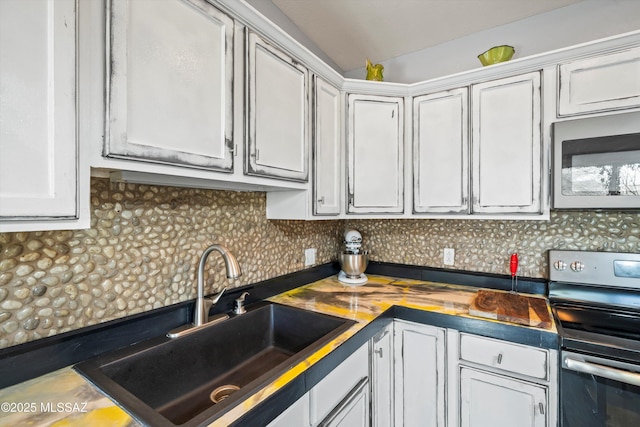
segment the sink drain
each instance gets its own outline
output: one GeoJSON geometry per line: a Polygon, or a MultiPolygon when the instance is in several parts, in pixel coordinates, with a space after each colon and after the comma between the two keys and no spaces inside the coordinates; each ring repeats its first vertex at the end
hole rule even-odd
{"type": "Polygon", "coordinates": [[[228,397],[232,394],[240,389],[238,386],[232,384],[223,385],[218,387],[211,392],[210,396],[210,400],[214,403],[219,403],[228,397]]]}

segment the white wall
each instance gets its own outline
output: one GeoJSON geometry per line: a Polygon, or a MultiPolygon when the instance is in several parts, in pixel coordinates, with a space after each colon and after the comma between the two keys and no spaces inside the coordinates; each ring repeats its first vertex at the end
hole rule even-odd
{"type": "MultiPolygon", "coordinates": [[[[413,83],[482,67],[477,56],[489,48],[498,45],[506,44],[514,46],[516,53],[513,58],[520,58],[640,29],[640,0],[585,0],[578,3],[468,36],[430,48],[401,56],[387,61],[379,62],[385,66],[384,75],[386,82],[413,83]]],[[[345,77],[363,79],[366,74],[364,67],[344,73],[345,77]]]]}
{"type": "Polygon", "coordinates": [[[325,62],[339,73],[343,75],[344,71],[339,67],[312,41],[301,31],[299,27],[284,14],[278,7],[273,4],[272,0],[244,0],[250,5],[292,37],[325,62]]]}

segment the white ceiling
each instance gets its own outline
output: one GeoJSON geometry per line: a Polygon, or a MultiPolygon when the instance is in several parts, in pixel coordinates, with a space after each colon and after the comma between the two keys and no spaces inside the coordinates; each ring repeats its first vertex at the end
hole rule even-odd
{"type": "Polygon", "coordinates": [[[366,57],[374,62],[381,62],[398,56],[428,48],[442,43],[572,4],[583,0],[264,0],[273,2],[309,39],[344,71],[348,71],[363,67],[366,57]]]}

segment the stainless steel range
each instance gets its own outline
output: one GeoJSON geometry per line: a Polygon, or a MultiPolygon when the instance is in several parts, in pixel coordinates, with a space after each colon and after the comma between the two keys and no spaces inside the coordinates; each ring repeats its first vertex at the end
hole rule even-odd
{"type": "Polygon", "coordinates": [[[549,254],[549,297],[561,338],[560,405],[562,427],[594,427],[599,426],[640,427],[640,254],[551,250],[549,254]]]}

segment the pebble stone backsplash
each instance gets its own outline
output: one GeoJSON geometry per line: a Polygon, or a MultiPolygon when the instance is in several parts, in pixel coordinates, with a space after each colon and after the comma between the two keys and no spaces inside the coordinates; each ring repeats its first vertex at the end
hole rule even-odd
{"type": "Polygon", "coordinates": [[[228,247],[240,264],[243,274],[239,279],[226,279],[222,258],[215,252],[208,257],[205,293],[215,293],[225,285],[236,287],[304,269],[304,248],[317,248],[316,265],[336,260],[344,225],[342,221],[270,221],[266,219],[266,193],[220,191],[112,183],[105,179],[93,178],[91,185],[91,228],[86,230],[18,233],[0,233],[0,348],[6,347],[188,300],[196,297],[196,272],[200,255],[211,243],[220,243],[228,247]]]}
{"type": "Polygon", "coordinates": [[[195,298],[197,264],[204,249],[213,242],[226,245],[237,258],[244,273],[239,279],[226,280],[222,258],[214,252],[209,258],[205,293],[215,293],[225,285],[236,287],[304,269],[304,248],[317,248],[316,265],[334,261],[342,247],[342,234],[347,226],[362,232],[365,249],[371,250],[371,260],[426,266],[441,267],[508,275],[508,258],[513,251],[520,254],[520,276],[545,278],[547,269],[546,250],[566,249],[640,252],[640,213],[608,212],[552,212],[550,221],[438,220],[377,220],[271,221],[266,219],[266,198],[264,193],[220,191],[112,183],[105,179],[93,178],[91,186],[92,227],[88,230],[17,233],[0,233],[0,349],[195,298]],[[442,252],[445,247],[455,248],[455,265],[444,267],[442,252]]]}
{"type": "Polygon", "coordinates": [[[501,274],[509,274],[509,256],[516,251],[519,255],[518,276],[544,278],[548,276],[547,250],[551,249],[640,253],[640,212],[552,211],[548,221],[466,220],[369,220],[349,221],[348,225],[359,230],[363,237],[363,248],[370,250],[370,260],[501,274]],[[452,267],[443,264],[443,248],[453,248],[455,252],[455,263],[452,267]]]}

